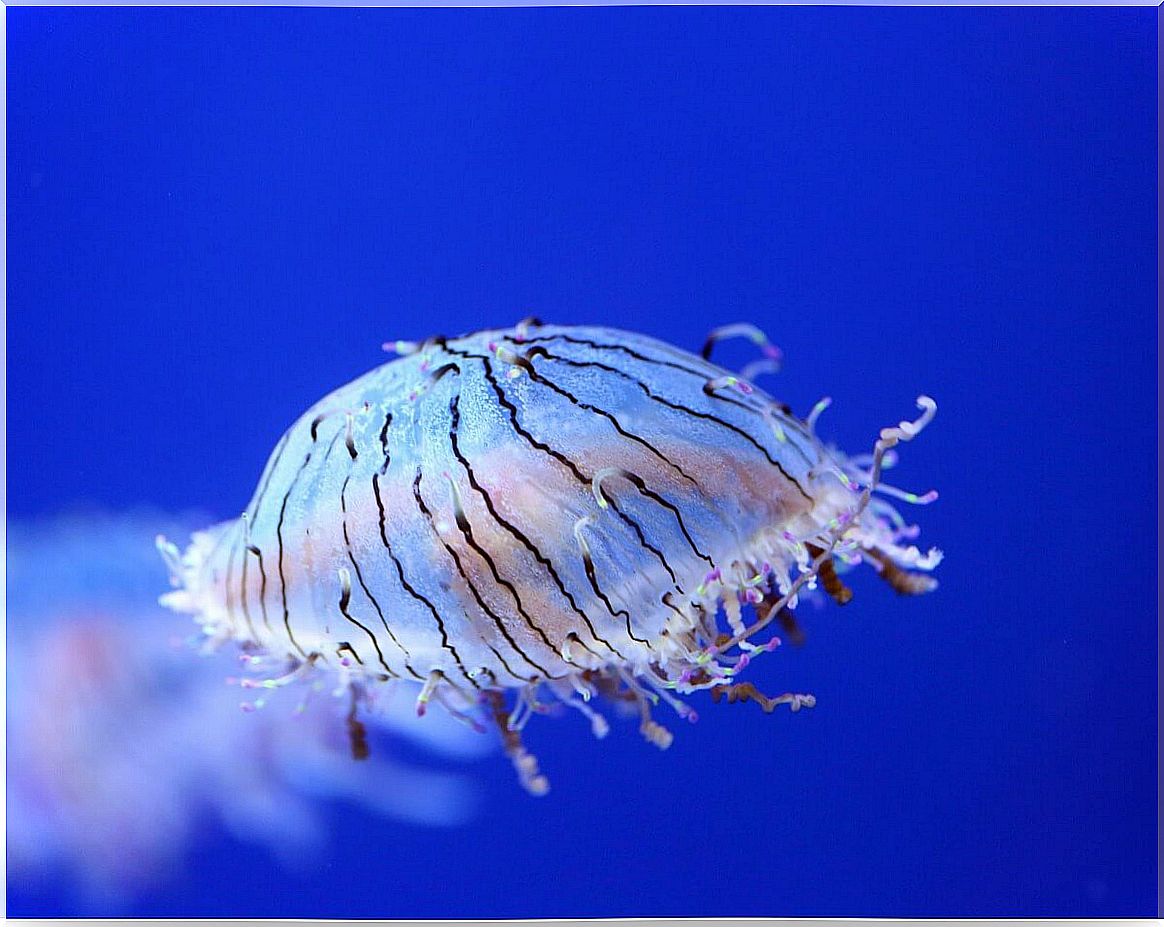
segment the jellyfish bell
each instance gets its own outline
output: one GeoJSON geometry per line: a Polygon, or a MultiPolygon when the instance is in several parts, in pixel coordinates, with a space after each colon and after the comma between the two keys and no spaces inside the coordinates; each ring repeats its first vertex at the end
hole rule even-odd
{"type": "Polygon", "coordinates": [[[611,329],[544,325],[528,319],[513,328],[392,346],[405,355],[331,393],[305,413],[279,440],[243,517],[197,535],[183,554],[167,540],[158,541],[176,584],[164,604],[196,616],[214,645],[231,639],[287,666],[260,684],[273,689],[327,673],[351,694],[353,718],[381,688],[410,687],[420,715],[434,702],[471,727],[495,724],[526,788],[544,793],[546,780],[520,742],[520,729],[550,698],[581,710],[597,733],[604,728],[592,704],[596,695],[634,706],[646,739],[665,747],[671,736],[651,714],[661,701],[689,720],[694,714],[681,696],[705,689],[771,706],[811,707],[812,697],[794,692],[768,698],[737,678],[756,657],[776,647],[770,624],[796,628],[793,613],[805,591],[821,586],[839,604],[852,598],[837,571],[867,562],[900,593],[928,592],[940,552],[921,552],[885,495],[921,505],[937,497],[895,491],[881,483],[887,453],[920,433],[936,413],[933,399],[918,397],[919,417],[882,430],[868,455],[850,458],[822,444],[815,431],[824,401],[802,418],[742,377],[709,362],[717,342],[745,336],[775,365],[781,354],[753,326],[729,326],[712,333],[701,358],[646,336],[611,329]]]}

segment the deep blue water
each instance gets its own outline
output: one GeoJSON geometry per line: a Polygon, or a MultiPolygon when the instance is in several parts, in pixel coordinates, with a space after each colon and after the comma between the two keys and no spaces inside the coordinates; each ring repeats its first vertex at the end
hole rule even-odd
{"type": "Polygon", "coordinates": [[[736,915],[1155,915],[1157,899],[1156,11],[1037,9],[45,10],[12,8],[8,15],[8,508],[25,520],[79,507],[239,513],[282,429],[318,396],[382,361],[380,342],[510,323],[524,316],[631,327],[694,349],[713,324],[755,320],[787,352],[786,370],[765,385],[803,414],[824,393],[835,398],[820,430],[855,452],[929,393],[940,403],[935,425],[903,451],[897,482],[942,493],[936,505],[907,513],[947,555],[936,594],[900,601],[871,575],[854,576],[855,602],[805,616],[809,640],[755,667],[767,689],[816,692],[818,707],[796,715],[706,704],[665,754],[642,742],[629,723],[597,743],[577,718],[535,719],[526,733],[554,787],[542,801],[521,793],[503,756],[478,764],[486,811],[456,831],[414,829],[334,808],[332,843],[323,863],[295,873],[220,834],[200,842],[175,880],[118,912],[79,908],[65,883],[48,893],[9,885],[9,913],[297,916],[736,915]]]}

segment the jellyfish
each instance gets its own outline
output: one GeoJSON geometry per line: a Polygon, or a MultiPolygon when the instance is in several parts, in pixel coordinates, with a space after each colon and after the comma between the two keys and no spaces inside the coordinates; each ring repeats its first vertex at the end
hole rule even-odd
{"type": "Polygon", "coordinates": [[[453,827],[471,818],[477,806],[477,788],[461,767],[493,748],[449,718],[434,726],[419,722],[406,702],[384,703],[363,735],[381,749],[367,763],[351,763],[343,706],[315,679],[276,711],[239,711],[238,654],[200,655],[202,639],[196,628],[178,628],[156,604],[156,585],[165,578],[150,541],[159,524],[180,532],[193,522],[151,512],[91,514],[9,523],[7,539],[7,832],[9,888],[72,884],[83,901],[117,908],[164,881],[209,832],[209,822],[240,842],[263,847],[288,867],[318,858],[328,835],[321,804],[326,800],[350,803],[383,820],[438,827],[453,827]],[[393,759],[394,745],[406,738],[421,745],[432,766],[393,759]]]}
{"type": "Polygon", "coordinates": [[[434,703],[472,728],[495,727],[526,789],[544,795],[549,782],[519,736],[529,718],[559,704],[578,710],[601,737],[610,725],[596,705],[604,701],[631,711],[647,741],[666,748],[673,735],[653,714],[660,704],[693,721],[692,693],[797,710],[815,704],[811,693],[765,695],[741,677],[750,662],[780,646],[772,625],[797,634],[794,612],[804,594],[819,588],[840,605],[852,598],[843,571],[866,563],[902,595],[930,591],[941,553],[910,544],[915,534],[885,497],[923,505],[937,496],[899,491],[881,480],[896,445],[913,439],[933,419],[936,403],[921,395],[918,418],[882,430],[868,454],[852,457],[824,444],[815,431],[825,400],[801,418],[751,381],[779,364],[780,354],[758,328],[739,324],[714,331],[699,356],[643,335],[608,328],[546,325],[529,318],[515,327],[388,345],[401,356],[322,398],[282,435],[241,517],[195,534],[185,552],[159,537],[174,589],[161,598],[169,608],[196,616],[211,647],[233,641],[254,658],[260,686],[281,689],[324,675],[350,696],[353,712],[372,711],[380,693],[408,688],[420,716],[434,703]],[[741,335],[759,345],[763,358],[737,374],[710,362],[718,342],[741,335]]]}

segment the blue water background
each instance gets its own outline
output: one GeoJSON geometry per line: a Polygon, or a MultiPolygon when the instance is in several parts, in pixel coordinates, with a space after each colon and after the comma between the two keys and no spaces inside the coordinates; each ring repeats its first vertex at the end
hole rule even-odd
{"type": "MultiPolygon", "coordinates": [[[[624,723],[598,743],[580,718],[534,719],[526,734],[554,788],[542,801],[524,795],[503,756],[479,764],[485,813],[454,832],[405,827],[335,807],[332,849],[318,865],[291,875],[265,855],[211,833],[171,883],[119,912],[79,909],[66,884],[48,893],[9,885],[9,913],[298,916],[732,915],[1154,915],[1157,907],[1156,11],[1152,10],[1011,9],[52,10],[8,9],[8,512],[26,519],[87,506],[116,511],[143,504],[235,517],[283,428],[319,396],[381,362],[380,342],[512,323],[524,316],[631,327],[694,349],[714,324],[756,321],[787,351],[786,370],[765,386],[803,414],[825,393],[835,398],[820,430],[853,452],[869,447],[877,429],[912,414],[919,391],[939,400],[935,425],[902,452],[898,483],[942,492],[935,506],[907,512],[947,554],[935,595],[903,601],[863,570],[852,605],[805,614],[808,642],[756,663],[761,688],[815,692],[819,706],[794,716],[696,699],[702,718],[662,754],[624,723]]],[[[731,346],[725,361],[748,361],[746,345],[731,346]]]]}

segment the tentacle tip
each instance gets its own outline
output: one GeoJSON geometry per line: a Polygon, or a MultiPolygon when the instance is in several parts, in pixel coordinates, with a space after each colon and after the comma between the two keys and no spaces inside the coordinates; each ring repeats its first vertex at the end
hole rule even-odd
{"type": "Polygon", "coordinates": [[[802,708],[813,708],[816,704],[815,696],[811,694],[794,695],[790,707],[793,712],[797,712],[802,708]]]}
{"type": "Polygon", "coordinates": [[[673,733],[664,729],[657,734],[651,737],[651,743],[655,745],[659,750],[667,750],[672,746],[673,740],[673,733]]]}

